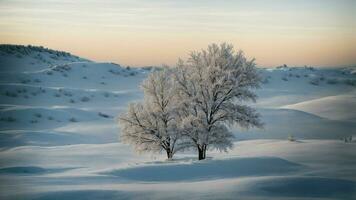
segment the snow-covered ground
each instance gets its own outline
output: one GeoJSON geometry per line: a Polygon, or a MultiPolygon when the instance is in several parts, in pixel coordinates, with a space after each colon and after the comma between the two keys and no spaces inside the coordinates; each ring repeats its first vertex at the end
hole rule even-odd
{"type": "Polygon", "coordinates": [[[322,69],[306,67],[300,68],[283,67],[272,69],[259,69],[263,78],[263,83],[257,91],[259,98],[256,104],[265,125],[264,129],[242,130],[234,127],[235,140],[233,149],[227,153],[210,151],[207,160],[197,161],[195,152],[178,153],[173,161],[165,161],[165,154],[137,154],[127,145],[120,143],[120,136],[117,124],[117,115],[125,109],[128,102],[142,99],[142,93],[139,88],[140,83],[152,69],[148,68],[128,68],[112,63],[98,63],[68,54],[41,48],[17,48],[1,45],[0,53],[0,199],[356,199],[356,142],[344,143],[344,138],[356,135],[356,77],[354,68],[322,69]],[[291,134],[297,141],[288,141],[291,134]]]}

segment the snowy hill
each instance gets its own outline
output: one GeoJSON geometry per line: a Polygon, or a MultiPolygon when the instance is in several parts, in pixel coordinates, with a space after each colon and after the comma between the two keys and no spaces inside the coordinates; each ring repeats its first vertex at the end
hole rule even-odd
{"type": "Polygon", "coordinates": [[[0,64],[2,72],[15,72],[34,71],[46,68],[51,65],[55,65],[68,63],[75,62],[86,61],[90,61],[79,57],[66,52],[53,50],[47,48],[35,46],[27,45],[29,46],[17,45],[12,45],[0,44],[0,64]]]}
{"type": "Polygon", "coordinates": [[[194,152],[185,152],[177,155],[177,159],[173,161],[164,161],[164,155],[136,155],[129,146],[120,143],[120,136],[117,124],[117,115],[124,110],[129,102],[142,99],[143,95],[139,87],[141,81],[156,67],[131,68],[112,63],[98,63],[63,52],[39,47],[0,44],[0,183],[10,183],[24,190],[14,190],[11,184],[3,184],[0,188],[0,199],[139,199],[144,195],[149,199],[183,198],[202,199],[233,199],[237,195],[247,199],[263,199],[267,196],[276,199],[308,199],[312,198],[325,199],[353,199],[356,194],[355,159],[356,143],[345,143],[339,139],[356,135],[355,111],[356,105],[356,76],[354,68],[343,68],[281,67],[270,69],[259,68],[263,83],[257,91],[259,98],[255,106],[261,114],[265,125],[264,129],[241,130],[240,128],[232,128],[236,137],[235,146],[230,153],[209,152],[210,158],[204,161],[196,161],[194,152]],[[295,137],[296,142],[288,141],[290,134],[295,137]],[[317,190],[311,190],[308,186],[312,186],[317,190]]]}
{"type": "Polygon", "coordinates": [[[302,102],[295,104],[284,106],[286,108],[308,112],[326,118],[334,120],[350,121],[356,123],[356,113],[349,110],[351,108],[356,108],[356,96],[355,92],[350,92],[350,93],[343,95],[330,96],[318,99],[307,101],[302,102]]]}

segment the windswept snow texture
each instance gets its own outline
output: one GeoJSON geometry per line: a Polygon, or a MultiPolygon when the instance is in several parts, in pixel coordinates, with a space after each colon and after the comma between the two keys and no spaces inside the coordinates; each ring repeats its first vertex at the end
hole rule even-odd
{"type": "Polygon", "coordinates": [[[141,82],[154,67],[136,68],[125,67],[112,63],[98,63],[63,52],[30,46],[0,45],[0,199],[33,199],[37,200],[60,199],[208,199],[356,199],[356,141],[345,142],[345,138],[356,137],[356,79],[355,68],[338,68],[332,69],[280,67],[273,69],[259,69],[264,84],[256,91],[259,97],[256,104],[251,103],[261,114],[265,125],[263,129],[244,130],[237,127],[232,129],[236,138],[233,149],[229,153],[209,151],[206,160],[198,161],[196,152],[177,153],[172,161],[167,161],[164,154],[135,154],[130,146],[121,143],[117,119],[118,114],[127,108],[127,104],[131,101],[141,100],[143,95],[139,87],[141,82]],[[292,135],[295,141],[288,140],[292,135]]]}

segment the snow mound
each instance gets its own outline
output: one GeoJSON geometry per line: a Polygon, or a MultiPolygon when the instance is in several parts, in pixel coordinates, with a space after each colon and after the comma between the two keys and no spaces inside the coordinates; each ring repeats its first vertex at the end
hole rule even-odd
{"type": "Polygon", "coordinates": [[[349,111],[356,108],[356,93],[351,93],[353,94],[345,95],[330,96],[326,97],[302,102],[295,104],[284,106],[283,108],[298,110],[314,114],[324,118],[335,120],[342,120],[356,122],[356,112],[349,111]]]}
{"type": "Polygon", "coordinates": [[[265,124],[264,129],[253,129],[247,130],[236,128],[232,129],[237,139],[287,139],[291,134],[297,139],[340,139],[349,136],[356,135],[356,125],[354,122],[346,121],[332,120],[320,117],[316,115],[301,111],[289,109],[258,109],[262,116],[262,120],[265,124]]]}

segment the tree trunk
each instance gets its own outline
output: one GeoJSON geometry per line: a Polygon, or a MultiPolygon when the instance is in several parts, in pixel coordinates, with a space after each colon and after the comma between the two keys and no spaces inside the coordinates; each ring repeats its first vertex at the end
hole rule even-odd
{"type": "Polygon", "coordinates": [[[171,150],[170,149],[166,149],[167,157],[170,161],[173,157],[173,154],[171,150]]]}
{"type": "Polygon", "coordinates": [[[203,150],[200,148],[198,148],[198,153],[199,157],[198,158],[199,160],[203,160],[204,159],[203,150]]]}
{"type": "Polygon", "coordinates": [[[203,157],[205,160],[206,156],[207,145],[203,145],[203,157]]]}
{"type": "Polygon", "coordinates": [[[203,147],[198,147],[198,150],[199,160],[201,160],[205,159],[206,155],[206,145],[201,146],[203,147]]]}

